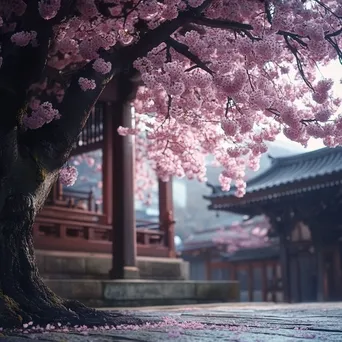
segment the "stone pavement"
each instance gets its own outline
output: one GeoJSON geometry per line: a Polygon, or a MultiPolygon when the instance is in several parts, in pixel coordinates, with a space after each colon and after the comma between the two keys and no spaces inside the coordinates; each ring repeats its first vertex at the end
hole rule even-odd
{"type": "Polygon", "coordinates": [[[62,342],[90,341],[99,342],[115,341],[120,342],[159,342],[171,340],[182,342],[190,342],[194,341],[205,342],[213,341],[268,342],[321,341],[342,342],[342,303],[283,304],[250,303],[240,304],[235,303],[227,304],[197,305],[192,308],[178,307],[165,307],[141,308],[129,312],[144,319],[161,320],[161,323],[143,326],[135,330],[131,327],[122,327],[116,330],[105,327],[101,330],[85,330],[81,328],[76,328],[69,332],[57,331],[49,331],[42,333],[17,333],[4,337],[0,341],[19,342],[26,342],[30,339],[47,342],[57,341],[62,342]]]}

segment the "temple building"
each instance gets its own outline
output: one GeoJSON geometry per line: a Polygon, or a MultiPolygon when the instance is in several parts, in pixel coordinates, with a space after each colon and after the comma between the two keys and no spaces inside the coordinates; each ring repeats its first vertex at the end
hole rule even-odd
{"type": "MultiPolygon", "coordinates": [[[[250,249],[242,249],[231,255],[221,255],[216,268],[227,269],[239,259],[244,260],[246,270],[254,267],[247,264],[259,263],[262,256],[269,262],[274,261],[271,272],[267,267],[261,266],[261,273],[272,274],[274,278],[272,288],[276,290],[272,298],[289,302],[340,300],[342,296],[341,260],[342,256],[341,240],[342,236],[342,219],[340,213],[342,206],[342,148],[324,149],[288,157],[271,158],[271,166],[259,175],[247,182],[246,196],[239,198],[234,195],[234,187],[228,192],[222,191],[220,186],[210,186],[213,192],[205,197],[210,203],[208,209],[218,212],[223,211],[242,215],[253,221],[262,214],[268,219],[269,225],[268,237],[274,241],[274,245],[250,249]]],[[[256,276],[252,277],[251,272],[247,273],[249,292],[253,292],[256,276]]],[[[228,279],[235,279],[234,271],[228,279]]],[[[263,291],[263,299],[267,298],[267,292],[263,291]]],[[[263,282],[261,287],[265,289],[268,285],[263,282]]],[[[189,249],[186,243],[184,249],[189,249]]],[[[183,250],[183,255],[188,253],[183,250]]],[[[249,300],[254,299],[249,296],[249,300]]]]}
{"type": "Polygon", "coordinates": [[[280,279],[279,240],[276,236],[271,238],[267,237],[270,227],[268,220],[263,216],[258,216],[251,219],[240,222],[236,222],[231,225],[196,231],[185,240],[181,249],[182,258],[190,263],[190,280],[225,281],[231,280],[239,282],[240,290],[240,301],[245,302],[247,301],[252,302],[268,301],[279,302],[283,300],[283,295],[282,290],[279,285],[280,279]]]}
{"type": "Polygon", "coordinates": [[[70,163],[76,163],[80,176],[74,187],[63,187],[59,182],[54,186],[44,207],[37,217],[34,229],[34,241],[37,252],[37,258],[43,275],[49,278],[54,277],[54,273],[73,273],[69,265],[75,262],[77,267],[82,263],[77,255],[91,255],[92,262],[100,255],[99,267],[91,270],[96,273],[103,272],[93,275],[115,279],[149,278],[156,279],[173,279],[180,280],[186,278],[186,274],[182,271],[181,260],[176,258],[174,242],[174,226],[171,183],[159,182],[159,212],[149,217],[143,212],[135,210],[134,181],[135,177],[134,138],[130,136],[122,137],[116,132],[119,126],[131,127],[132,123],[131,103],[132,97],[130,81],[127,77],[111,82],[99,99],[73,149],[70,163]],[[56,261],[68,255],[68,262],[63,262],[63,267],[56,265],[56,261]],[[170,272],[163,266],[168,260],[170,272]],[[54,256],[47,261],[52,252],[54,256]]]}

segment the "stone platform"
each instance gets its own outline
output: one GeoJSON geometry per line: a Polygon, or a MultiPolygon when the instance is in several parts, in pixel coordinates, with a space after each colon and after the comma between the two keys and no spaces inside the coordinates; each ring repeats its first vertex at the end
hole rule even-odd
{"type": "Polygon", "coordinates": [[[126,306],[130,307],[160,305],[178,305],[183,304],[192,305],[202,303],[225,302],[238,302],[240,297],[238,282],[228,281],[216,281],[210,282],[202,281],[185,281],[123,280],[101,280],[79,279],[45,279],[45,283],[57,294],[65,298],[78,300],[89,306],[96,307],[118,307],[126,306]]]}
{"type": "Polygon", "coordinates": [[[128,327],[121,327],[115,330],[105,326],[102,330],[84,330],[77,328],[67,332],[60,331],[48,332],[40,334],[30,332],[6,334],[2,340],[12,342],[24,342],[31,338],[40,341],[79,342],[83,341],[104,342],[125,342],[129,341],[142,342],[158,342],[172,340],[183,342],[213,342],[217,341],[244,342],[276,342],[321,341],[342,342],[342,303],[301,304],[283,305],[246,303],[242,304],[235,304],[196,306],[191,308],[177,307],[152,308],[138,309],[130,313],[145,319],[155,320],[159,319],[163,323],[147,325],[138,328],[128,327]]]}
{"type": "MultiPolygon", "coordinates": [[[[39,271],[45,279],[107,279],[111,268],[112,258],[111,254],[89,253],[74,252],[48,251],[36,250],[36,255],[39,271]]],[[[189,279],[189,263],[179,258],[137,257],[137,265],[139,269],[140,278],[144,279],[163,280],[185,280],[189,279]]]]}

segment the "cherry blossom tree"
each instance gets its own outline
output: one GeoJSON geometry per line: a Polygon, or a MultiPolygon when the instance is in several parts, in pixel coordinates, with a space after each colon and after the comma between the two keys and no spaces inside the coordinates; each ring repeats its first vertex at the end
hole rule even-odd
{"type": "Polygon", "coordinates": [[[144,145],[139,154],[141,160],[148,158],[152,169],[164,180],[173,175],[205,180],[205,155],[211,153],[224,168],[219,180],[226,190],[234,180],[238,196],[243,196],[245,190],[244,171],[247,166],[257,169],[259,156],[266,151],[265,142],[274,140],[281,131],[290,139],[305,145],[310,137],[323,138],[326,145],[332,147],[342,143],[342,118],[337,112],[341,100],[333,95],[333,81],[322,76],[319,69],[338,57],[341,61],[342,6],[338,0],[0,0],[0,96],[2,113],[0,131],[0,323],[5,326],[15,326],[30,320],[41,323],[56,321],[98,324],[111,320],[113,325],[126,319],[109,313],[100,313],[56,296],[42,282],[35,263],[31,231],[35,216],[43,204],[52,185],[60,174],[61,180],[69,184],[75,181],[76,171],[72,168],[63,168],[69,157],[70,151],[100,94],[112,79],[132,70],[141,74],[142,87],[138,89],[134,103],[136,124],[133,129],[120,127],[119,134],[136,134],[144,145]]]}
{"type": "Polygon", "coordinates": [[[275,243],[268,236],[269,227],[269,223],[267,219],[263,217],[263,220],[259,222],[234,222],[231,226],[227,227],[223,227],[216,230],[212,238],[212,242],[216,245],[217,249],[232,255],[239,250],[266,247],[275,243]]]}

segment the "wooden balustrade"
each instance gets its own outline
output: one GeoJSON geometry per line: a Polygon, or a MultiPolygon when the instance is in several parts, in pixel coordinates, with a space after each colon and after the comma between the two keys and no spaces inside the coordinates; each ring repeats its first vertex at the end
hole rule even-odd
{"type": "Polygon", "coordinates": [[[71,208],[79,209],[92,212],[93,211],[97,212],[98,208],[95,203],[95,199],[94,195],[92,191],[85,191],[69,189],[61,189],[60,183],[56,183],[53,188],[48,197],[46,203],[48,205],[53,205],[58,207],[71,208]]]}
{"type": "Polygon", "coordinates": [[[54,186],[43,209],[37,217],[34,227],[34,242],[37,249],[47,250],[101,253],[111,253],[114,245],[113,259],[119,260],[120,265],[114,271],[118,273],[126,266],[136,266],[134,236],[137,243],[137,255],[144,256],[169,257],[175,257],[173,208],[172,207],[172,183],[159,182],[160,187],[159,196],[160,222],[136,221],[136,230],[132,230],[134,223],[134,206],[132,202],[134,187],[133,176],[134,166],[131,162],[135,158],[129,158],[128,153],[133,154],[133,141],[125,139],[117,135],[117,127],[129,124],[131,107],[127,103],[123,104],[120,99],[117,103],[105,101],[97,103],[78,139],[75,143],[72,155],[77,155],[99,149],[103,149],[103,214],[99,212],[92,192],[76,191],[72,189],[64,189],[58,181],[54,186]],[[113,198],[118,201],[113,203],[113,198]]]}
{"type": "Polygon", "coordinates": [[[72,155],[76,155],[93,151],[103,147],[104,134],[103,119],[103,110],[104,104],[98,101],[97,103],[91,112],[87,121],[77,141],[74,145],[73,149],[71,153],[72,155]]]}
{"type": "MultiPolygon", "coordinates": [[[[35,248],[43,250],[101,253],[111,253],[112,249],[112,240],[113,234],[111,225],[106,224],[106,217],[95,212],[79,210],[74,208],[59,207],[47,205],[37,217],[33,232],[35,248]]],[[[165,243],[165,232],[160,229],[160,224],[155,222],[143,221],[136,222],[138,228],[136,229],[137,249],[138,256],[169,257],[169,248],[165,243]]]]}

